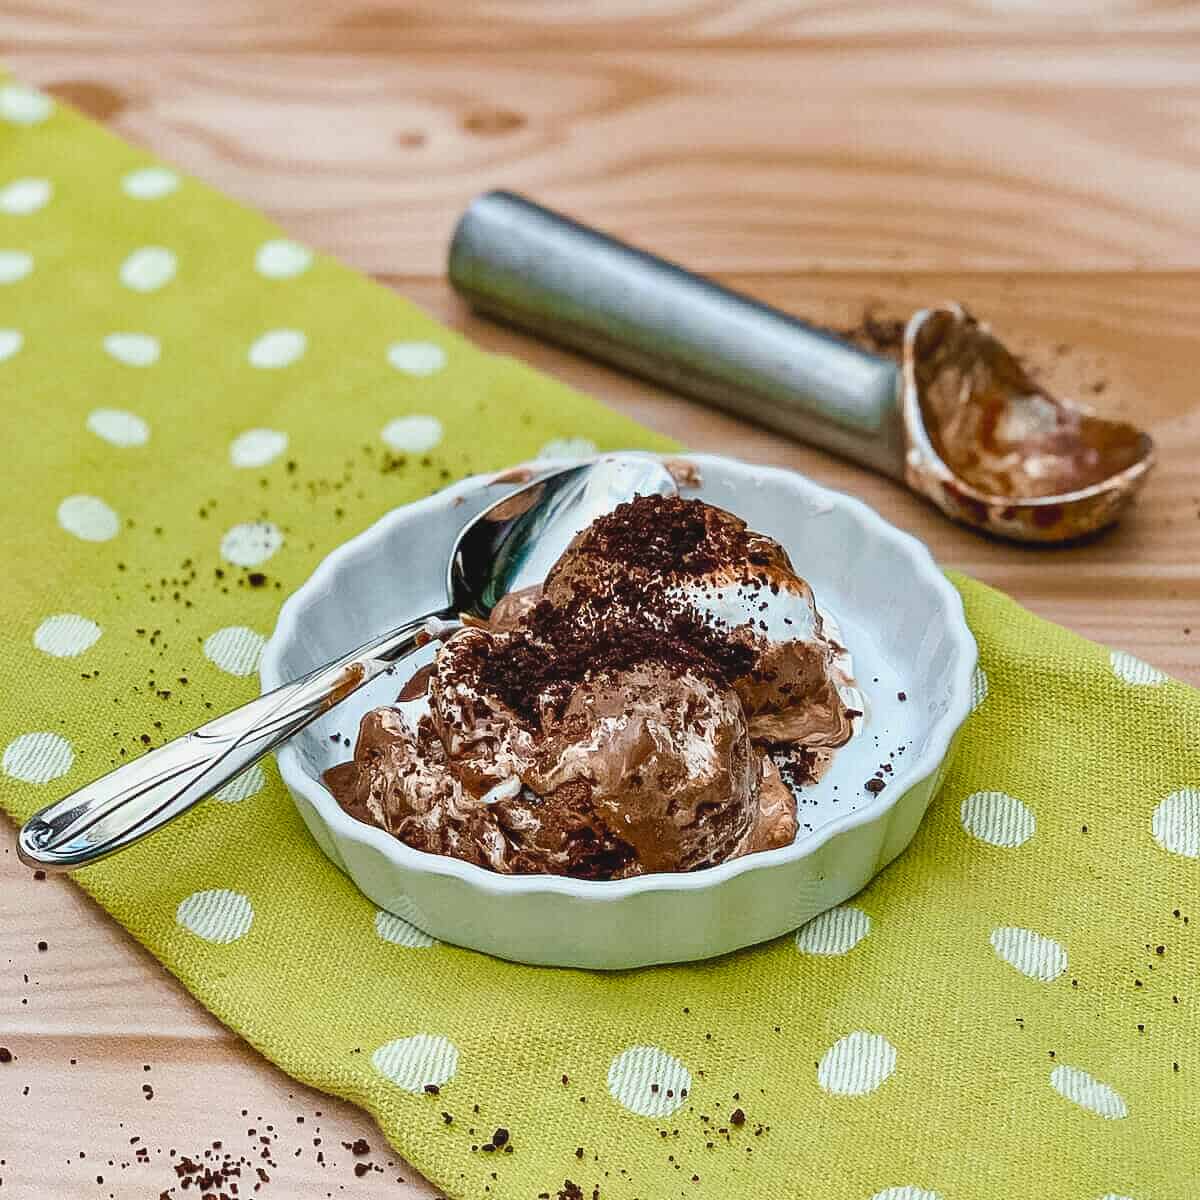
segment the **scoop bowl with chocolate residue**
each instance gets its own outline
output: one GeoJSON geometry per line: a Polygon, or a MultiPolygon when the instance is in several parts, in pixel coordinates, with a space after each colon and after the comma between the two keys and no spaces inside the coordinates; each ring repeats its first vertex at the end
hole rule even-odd
{"type": "Polygon", "coordinates": [[[953,518],[1005,537],[1030,542],[1060,542],[1088,534],[1116,521],[1145,481],[1154,461],[1151,437],[1125,422],[1102,419],[1079,405],[1052,396],[1032,378],[1020,361],[984,326],[958,305],[950,303],[914,314],[905,330],[903,415],[908,444],[905,465],[906,482],[953,518]]]}
{"type": "MultiPolygon", "coordinates": [[[[652,500],[639,522],[602,523],[599,538],[581,537],[532,581],[439,647],[430,642],[406,668],[371,681],[279,751],[280,772],[317,843],[375,904],[440,940],[528,963],[607,969],[708,957],[783,934],[853,894],[909,843],[940,780],[953,735],[969,710],[975,649],[956,593],[922,547],[858,502],[787,471],[695,454],[698,484],[684,500],[652,500]],[[861,704],[841,698],[842,647],[850,647],[861,704]],[[735,555],[708,553],[725,535],[740,545],[735,555]],[[361,725],[361,753],[348,764],[347,741],[361,725]],[[663,573],[659,555],[679,555],[678,569],[663,573]],[[789,594],[787,606],[773,607],[773,584],[789,594]],[[410,673],[429,668],[410,689],[410,673]]],[[[262,658],[263,685],[300,673],[369,629],[421,610],[442,587],[437,564],[464,524],[498,495],[479,477],[391,514],[332,554],[286,604],[262,658]]]]}

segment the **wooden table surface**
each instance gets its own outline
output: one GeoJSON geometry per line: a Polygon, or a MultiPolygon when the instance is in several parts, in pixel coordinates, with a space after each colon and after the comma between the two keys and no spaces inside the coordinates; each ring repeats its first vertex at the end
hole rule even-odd
{"type": "MultiPolygon", "coordinates": [[[[388,282],[485,346],[513,352],[691,445],[790,466],[860,496],[928,543],[939,560],[1002,588],[1039,613],[1200,683],[1200,402],[1195,375],[1200,328],[1200,6],[1168,0],[922,0],[904,5],[836,0],[407,0],[106,0],[27,0],[0,13],[0,54],[14,70],[237,198],[268,211],[292,235],[388,282]],[[449,231],[472,195],[491,186],[510,186],[805,316],[848,325],[872,302],[899,316],[932,299],[961,297],[1041,367],[1051,384],[1148,427],[1159,441],[1161,463],[1139,507],[1119,530],[1071,550],[1020,550],[957,529],[894,484],[467,315],[441,276],[449,231]]],[[[266,1197],[431,1196],[433,1192],[389,1156],[365,1115],[292,1083],[215,1022],[129,938],[64,881],[36,882],[17,865],[7,824],[0,829],[0,1041],[17,1059],[0,1067],[0,1198],[151,1197],[176,1182],[167,1151],[195,1154],[216,1139],[238,1154],[273,1140],[266,1197]],[[362,1136],[380,1170],[356,1177],[346,1143],[362,1136]]]]}

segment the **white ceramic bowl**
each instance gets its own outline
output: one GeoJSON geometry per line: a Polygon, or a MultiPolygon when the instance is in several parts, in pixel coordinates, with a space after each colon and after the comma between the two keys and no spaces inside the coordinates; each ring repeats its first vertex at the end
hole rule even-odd
{"type": "MultiPolygon", "coordinates": [[[[940,782],[953,737],[968,713],[976,650],[957,594],[920,543],[889,525],[862,502],[819,486],[796,473],[695,454],[703,485],[687,492],[732,511],[782,543],[824,610],[836,615],[869,707],[860,733],[839,751],[827,776],[799,796],[800,832],[792,845],[694,872],[595,883],[554,876],[503,876],[448,857],[422,853],[344,813],[321,783],[322,771],[350,754],[330,737],[335,731],[353,740],[362,714],[392,701],[402,679],[383,676],[293,738],[278,754],[279,769],[311,834],[329,858],[376,904],[439,939],[526,963],[610,969],[710,957],[784,934],[854,894],[907,846],[940,782]],[[874,796],[862,786],[884,761],[894,765],[885,790],[874,796]]],[[[498,497],[497,488],[476,477],[390,514],[328,556],[284,606],[263,657],[260,678],[266,691],[422,611],[440,607],[446,556],[462,523],[498,497]]]]}

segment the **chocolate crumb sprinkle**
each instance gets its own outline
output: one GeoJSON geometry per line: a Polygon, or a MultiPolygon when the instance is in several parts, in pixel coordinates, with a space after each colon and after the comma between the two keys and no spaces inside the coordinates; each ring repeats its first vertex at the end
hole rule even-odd
{"type": "Polygon", "coordinates": [[[597,662],[614,671],[650,661],[728,684],[750,672],[755,660],[754,647],[744,640],[730,639],[705,618],[671,597],[671,581],[705,573],[734,552],[752,563],[772,557],[736,517],[717,523],[708,505],[671,497],[643,496],[592,522],[577,548],[576,555],[595,564],[596,577],[580,581],[566,604],[539,601],[497,654],[480,647],[479,683],[530,723],[540,724],[544,696],[564,692],[591,675],[597,662]],[[619,578],[602,578],[606,568],[620,563],[619,578]]]}

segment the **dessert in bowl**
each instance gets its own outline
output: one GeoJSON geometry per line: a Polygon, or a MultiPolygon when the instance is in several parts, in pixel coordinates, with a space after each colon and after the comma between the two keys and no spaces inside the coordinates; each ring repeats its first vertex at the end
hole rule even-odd
{"type": "Polygon", "coordinates": [[[486,622],[471,623],[451,637],[400,691],[400,702],[374,709],[363,718],[353,759],[325,771],[324,781],[347,813],[389,831],[416,849],[455,857],[504,874],[549,873],[594,880],[706,868],[743,854],[787,846],[797,833],[795,784],[814,782],[862,715],[845,648],[827,636],[810,588],[797,576],[779,542],[750,531],[740,519],[699,499],[647,494],[621,505],[580,532],[543,582],[503,597],[486,622]]]}
{"type": "MultiPolygon", "coordinates": [[[[642,497],[581,532],[538,589],[505,598],[487,623],[472,624],[374,683],[299,735],[279,753],[280,770],[318,844],[373,901],[437,938],[527,962],[611,968],[706,957],[784,933],[855,892],[908,844],[934,791],[955,730],[968,713],[975,652],[958,597],[921,546],[856,502],[787,472],[695,455],[699,484],[679,498],[642,497]]],[[[263,687],[270,687],[415,612],[437,591],[442,555],[465,520],[497,498],[494,484],[479,477],[395,512],[331,555],[286,605],[263,659],[263,687]]]]}

